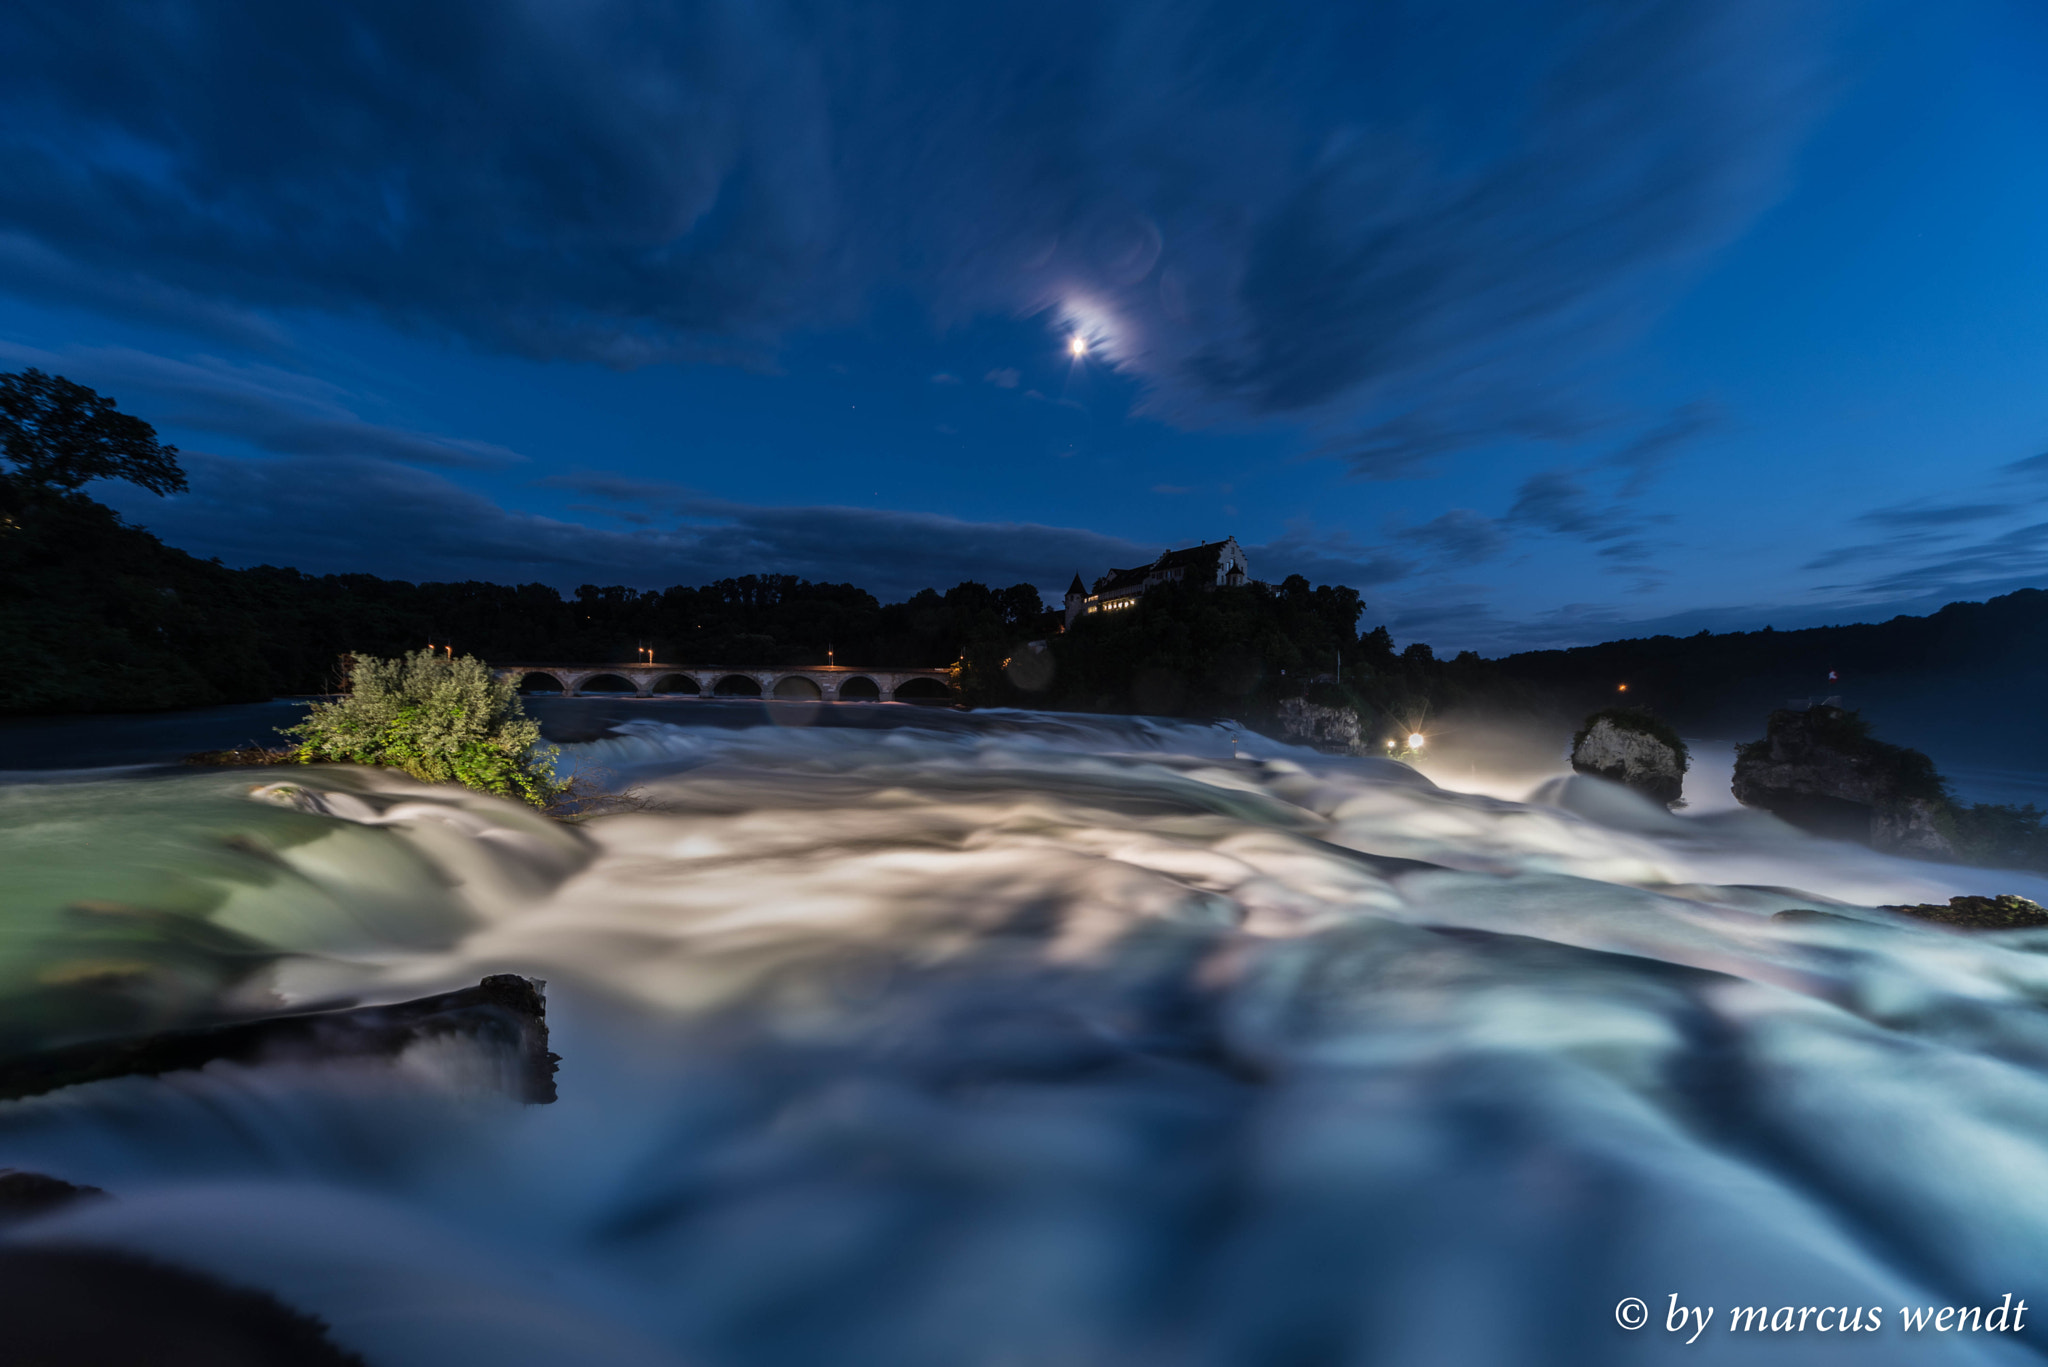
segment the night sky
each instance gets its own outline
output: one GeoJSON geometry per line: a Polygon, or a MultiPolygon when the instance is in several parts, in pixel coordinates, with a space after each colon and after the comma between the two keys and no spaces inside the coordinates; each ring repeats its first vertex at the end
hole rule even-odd
{"type": "Polygon", "coordinates": [[[1263,580],[1296,572],[1357,587],[1399,640],[1489,652],[1634,634],[1877,619],[2048,581],[2048,16],[2026,4],[1480,0],[1310,5],[605,3],[81,3],[0,8],[0,370],[37,366],[102,389],[181,446],[191,492],[163,501],[120,485],[95,492],[178,547],[226,561],[411,578],[664,585],[769,571],[861,584],[886,599],[964,579],[1063,587],[1171,546],[1236,534],[1263,580]]]}

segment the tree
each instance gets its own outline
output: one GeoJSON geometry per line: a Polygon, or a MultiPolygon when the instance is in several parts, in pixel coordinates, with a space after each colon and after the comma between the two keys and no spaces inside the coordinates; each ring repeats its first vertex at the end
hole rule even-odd
{"type": "Polygon", "coordinates": [[[152,426],[141,419],[118,411],[115,401],[60,376],[51,376],[32,368],[20,373],[0,374],[0,453],[11,467],[10,481],[26,491],[73,491],[93,479],[121,478],[159,495],[184,491],[187,485],[174,448],[160,443],[152,426]]]}

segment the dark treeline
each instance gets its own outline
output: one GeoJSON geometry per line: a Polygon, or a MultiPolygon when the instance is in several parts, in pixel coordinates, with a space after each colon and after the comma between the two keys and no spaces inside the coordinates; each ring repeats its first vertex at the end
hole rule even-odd
{"type": "Polygon", "coordinates": [[[1690,735],[1749,739],[1787,698],[1841,695],[1890,738],[1957,762],[2048,768],[2048,594],[2035,589],[1878,624],[1640,639],[1484,660],[1469,651],[1442,661],[1421,641],[1398,651],[1386,629],[1357,630],[1364,605],[1355,591],[1290,577],[1278,586],[1158,585],[1130,610],[1081,618],[1065,634],[1028,584],[998,590],[970,582],[885,605],[861,588],[765,574],[658,591],[587,585],[566,596],[543,584],[408,583],[363,575],[312,576],[267,566],[235,571],[166,546],[79,491],[93,479],[121,478],[163,495],[185,488],[175,449],[93,390],[33,370],[0,377],[0,699],[2,712],[157,710],[330,690],[343,653],[391,656],[431,643],[498,662],[626,662],[649,649],[660,662],[746,666],[820,664],[939,667],[956,664],[965,702],[1266,720],[1290,696],[1357,710],[1369,738],[1397,734],[1445,712],[1478,711],[1570,730],[1586,713],[1621,701],[1653,710],[1690,735]]]}
{"type": "Polygon", "coordinates": [[[972,582],[887,605],[851,584],[814,584],[789,576],[751,576],[659,591],[587,585],[566,596],[542,584],[412,583],[362,575],[313,576],[268,566],[236,571],[171,548],[82,495],[68,494],[13,507],[0,533],[0,712],[152,711],[326,691],[337,682],[337,658],[345,653],[392,656],[432,643],[497,662],[628,662],[648,647],[661,662],[750,665],[824,664],[830,649],[840,664],[937,667],[951,664],[974,642],[1000,641],[1025,634],[1045,617],[1036,589],[1022,585],[996,591],[972,582]]]}
{"type": "Polygon", "coordinates": [[[1879,624],[1630,640],[1485,660],[1469,652],[1444,661],[1419,641],[1400,650],[1384,628],[1358,632],[1363,605],[1355,591],[1291,578],[1274,588],[1157,587],[1131,611],[1084,618],[1063,636],[1030,585],[994,590],[971,582],[886,605],[861,588],[765,574],[658,591],[588,585],[567,596],[541,584],[411,583],[361,575],[313,576],[271,567],[235,570],[176,551],[76,492],[9,504],[0,534],[0,712],[156,710],[329,690],[341,653],[394,655],[431,642],[496,661],[622,662],[648,647],[664,662],[769,665],[824,663],[942,667],[961,660],[963,696],[971,703],[1262,719],[1280,697],[1296,696],[1357,709],[1369,732],[1389,734],[1445,712],[1475,710],[1567,728],[1593,709],[1624,701],[1651,708],[1691,735],[1755,736],[1767,711],[1793,697],[1841,694],[1876,720],[1883,734],[1962,762],[2037,764],[2048,760],[2048,594],[2034,589],[1879,624]],[[1985,727],[1997,718],[1996,754],[1986,754],[1985,727]]]}
{"type": "Polygon", "coordinates": [[[1268,721],[1279,699],[1302,696],[1369,714],[1385,710],[1386,692],[1404,678],[1385,629],[1359,634],[1363,604],[1355,589],[1314,585],[1295,575],[1276,586],[1214,587],[1212,573],[1155,586],[1131,609],[1077,618],[1070,630],[1046,638],[1042,651],[1022,642],[1003,642],[999,659],[992,642],[983,654],[970,651],[961,675],[967,700],[1064,709],[1239,718],[1257,723],[1268,721]]]}
{"type": "Polygon", "coordinates": [[[1532,652],[1445,667],[1434,684],[1443,699],[1567,719],[1622,700],[1653,709],[1690,735],[1745,740],[1761,735],[1764,716],[1792,700],[1837,696],[1872,720],[1885,738],[1922,749],[1943,761],[2019,769],[2048,766],[2048,591],[2024,589],[1983,602],[1957,602],[1925,617],[1899,616],[1883,623],[1623,640],[1573,649],[1532,652]]]}

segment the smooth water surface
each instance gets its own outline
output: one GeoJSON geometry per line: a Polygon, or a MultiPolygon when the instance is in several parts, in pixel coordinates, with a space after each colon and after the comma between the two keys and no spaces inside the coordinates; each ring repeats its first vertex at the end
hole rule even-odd
{"type": "Polygon", "coordinates": [[[2038,1334],[1909,1334],[1897,1308],[2036,1300],[2048,1241],[2048,932],[1950,933],[1872,909],[1973,891],[2048,896],[2039,877],[1918,864],[1809,838],[1752,811],[1671,815],[1590,779],[1550,779],[1523,801],[1439,787],[1405,765],[1306,754],[1225,728],[1067,715],[830,708],[594,701],[568,762],[639,790],[639,807],[570,827],[488,799],[345,769],[155,772],[0,785],[0,1027],[13,1049],[281,1003],[400,999],[509,970],[547,979],[562,1101],[522,1109],[457,1049],[368,1064],[206,1071],[101,1083],[0,1106],[0,1163],[106,1187],[119,1199],[14,1228],[8,1241],[86,1242],[144,1251],[277,1293],[375,1364],[650,1363],[876,1367],[1393,1363],[2036,1361],[2038,1334]],[[1732,1305],[1884,1307],[1885,1329],[1845,1337],[1727,1330],[1732,1305]],[[1721,1315],[1689,1348],[1662,1328],[1669,1293],[1721,1315]],[[1647,1329],[1617,1328],[1615,1304],[1634,1295],[1654,1308],[1647,1329]]]}

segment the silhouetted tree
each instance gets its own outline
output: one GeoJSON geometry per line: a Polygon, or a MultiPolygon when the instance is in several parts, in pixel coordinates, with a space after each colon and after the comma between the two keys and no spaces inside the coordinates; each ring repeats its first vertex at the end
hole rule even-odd
{"type": "Polygon", "coordinates": [[[115,401],[60,376],[51,376],[32,368],[20,373],[0,374],[0,453],[10,466],[7,477],[17,496],[74,491],[93,479],[123,479],[159,495],[184,491],[187,482],[177,460],[177,449],[160,443],[150,423],[118,411],[115,401]]]}

